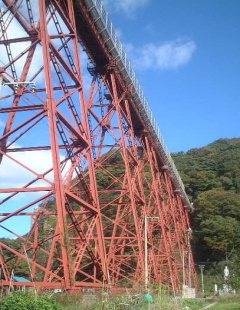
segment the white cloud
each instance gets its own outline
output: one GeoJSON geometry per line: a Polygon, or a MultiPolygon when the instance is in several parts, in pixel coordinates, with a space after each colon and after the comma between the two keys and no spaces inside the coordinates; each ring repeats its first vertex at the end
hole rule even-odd
{"type": "Polygon", "coordinates": [[[104,0],[106,7],[109,11],[117,12],[127,14],[125,15],[132,18],[137,9],[145,7],[150,1],[151,0],[114,0],[116,1],[108,0],[104,0]]]}
{"type": "MultiPolygon", "coordinates": [[[[9,158],[4,156],[2,162],[0,166],[0,188],[4,188],[11,187],[9,188],[19,187],[23,186],[30,181],[36,178],[36,175],[20,165],[13,160],[9,158]]],[[[48,170],[52,168],[52,156],[51,151],[47,150],[43,150],[41,151],[28,151],[24,152],[8,153],[11,157],[23,165],[24,165],[33,171],[37,174],[43,174],[48,170]]],[[[29,187],[44,186],[50,186],[49,183],[53,181],[53,173],[52,171],[45,176],[45,177],[49,182],[40,179],[31,186],[29,187]]],[[[67,172],[70,168],[72,162],[68,161],[66,166],[63,172],[63,177],[67,172]]],[[[61,153],[60,160],[64,160],[64,157],[61,153]]],[[[15,143],[13,147],[18,147],[15,143]]]]}
{"type": "MultiPolygon", "coordinates": [[[[23,27],[19,24],[17,20],[13,18],[10,23],[7,29],[7,35],[8,39],[12,39],[24,37],[28,36],[23,27]]],[[[32,76],[39,70],[42,65],[42,49],[39,44],[36,48],[31,64],[27,80],[32,76]]],[[[11,53],[13,58],[17,57],[23,52],[29,48],[30,44],[29,42],[19,42],[10,44],[11,53]]],[[[23,54],[18,60],[14,62],[14,64],[18,78],[20,78],[23,68],[25,64],[28,53],[23,54]]],[[[1,44],[0,49],[0,53],[1,57],[0,62],[0,66],[5,66],[9,61],[7,51],[5,46],[1,44]]],[[[43,74],[40,74],[35,80],[35,82],[43,82],[43,74]]],[[[7,70],[11,75],[10,68],[7,70]]],[[[2,34],[0,32],[0,38],[2,38],[2,34]]]]}
{"type": "MultiPolygon", "coordinates": [[[[0,188],[13,187],[20,187],[24,185],[28,182],[36,177],[35,175],[24,168],[12,160],[4,156],[1,166],[0,164],[0,188]]],[[[51,168],[52,164],[50,151],[31,151],[27,152],[23,152],[10,154],[13,158],[25,165],[36,173],[40,174],[51,168]]],[[[44,186],[49,186],[44,181],[44,186]]],[[[45,178],[49,179],[49,175],[45,178]]],[[[33,185],[36,186],[36,184],[33,185]]]]}
{"type": "Polygon", "coordinates": [[[5,127],[5,123],[0,119],[0,127],[5,127]]]}
{"type": "Polygon", "coordinates": [[[167,70],[171,70],[176,69],[181,66],[186,65],[191,59],[196,48],[195,42],[191,40],[187,40],[177,39],[177,40],[165,42],[158,45],[153,43],[145,44],[142,48],[138,48],[132,49],[132,52],[130,54],[130,58],[134,68],[137,70],[146,70],[150,69],[167,70]]]}

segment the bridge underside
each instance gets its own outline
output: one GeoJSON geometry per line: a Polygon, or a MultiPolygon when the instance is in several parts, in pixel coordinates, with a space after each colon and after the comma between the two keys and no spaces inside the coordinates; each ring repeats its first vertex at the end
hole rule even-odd
{"type": "Polygon", "coordinates": [[[0,69],[2,84],[0,119],[5,126],[0,137],[0,253],[1,277],[0,286],[32,286],[47,289],[53,288],[76,289],[87,287],[99,288],[106,287],[132,287],[139,288],[156,283],[165,285],[176,292],[181,290],[182,283],[190,286],[197,283],[191,251],[188,213],[190,208],[174,181],[174,176],[156,146],[156,142],[146,121],[136,106],[133,87],[125,80],[117,62],[97,24],[94,15],[84,1],[61,0],[39,1],[36,8],[36,1],[17,1],[3,0],[6,9],[1,12],[1,56],[4,64],[0,69]],[[17,276],[26,277],[30,282],[16,280],[17,276]]]}

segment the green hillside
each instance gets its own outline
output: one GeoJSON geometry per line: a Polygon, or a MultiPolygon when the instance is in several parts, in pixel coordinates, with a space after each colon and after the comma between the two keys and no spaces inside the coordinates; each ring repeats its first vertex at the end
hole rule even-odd
{"type": "Polygon", "coordinates": [[[240,137],[233,139],[220,139],[212,143],[205,147],[192,149],[185,153],[181,152],[172,154],[173,158],[185,185],[187,192],[194,207],[194,211],[191,215],[191,220],[193,232],[194,254],[196,263],[204,263],[207,272],[212,275],[221,274],[225,265],[229,265],[232,283],[235,287],[240,285],[240,274],[239,270],[240,262],[240,137]]]}

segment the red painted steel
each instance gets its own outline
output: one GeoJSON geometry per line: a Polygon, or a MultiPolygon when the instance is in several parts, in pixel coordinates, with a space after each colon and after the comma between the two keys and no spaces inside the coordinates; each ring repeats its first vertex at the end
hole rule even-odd
{"type": "Polygon", "coordinates": [[[72,289],[110,287],[143,287],[145,281],[145,216],[148,221],[147,239],[148,284],[161,283],[176,292],[181,291],[182,284],[198,286],[196,278],[190,243],[191,235],[188,213],[191,207],[185,205],[181,192],[174,187],[173,178],[156,148],[148,127],[134,105],[132,88],[125,83],[115,63],[83,1],[60,0],[38,1],[38,8],[31,6],[31,2],[3,0],[5,8],[1,13],[1,47],[3,64],[0,70],[0,76],[3,80],[0,116],[5,125],[0,138],[1,145],[0,156],[3,175],[14,174],[10,184],[0,176],[0,244],[1,286],[34,286],[46,289],[57,288],[72,289]],[[14,276],[25,276],[31,282],[16,282],[14,276]],[[51,166],[44,163],[51,158],[51,166]],[[26,217],[31,218],[31,225],[26,221],[26,217]],[[38,158],[37,164],[33,164],[34,157],[38,158]]]}

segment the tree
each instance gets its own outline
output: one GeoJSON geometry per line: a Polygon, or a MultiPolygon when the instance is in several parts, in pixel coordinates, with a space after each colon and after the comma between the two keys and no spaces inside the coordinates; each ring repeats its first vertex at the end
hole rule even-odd
{"type": "Polygon", "coordinates": [[[195,242],[196,255],[196,259],[199,261],[205,261],[209,260],[218,262],[226,259],[239,252],[240,238],[240,195],[232,192],[218,189],[219,190],[214,189],[206,192],[201,193],[195,203],[195,211],[193,215],[194,230],[196,231],[195,242]]]}

